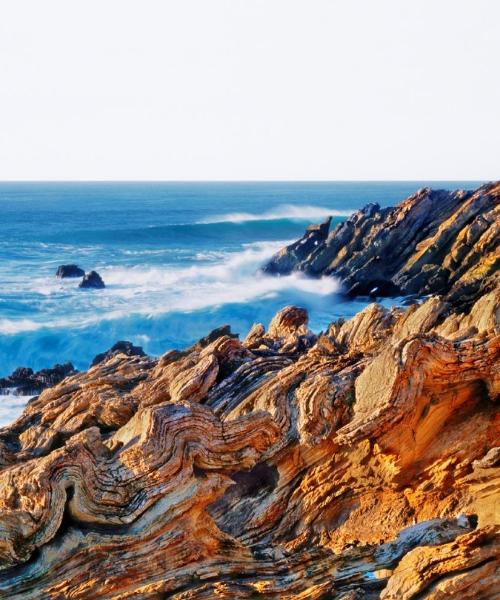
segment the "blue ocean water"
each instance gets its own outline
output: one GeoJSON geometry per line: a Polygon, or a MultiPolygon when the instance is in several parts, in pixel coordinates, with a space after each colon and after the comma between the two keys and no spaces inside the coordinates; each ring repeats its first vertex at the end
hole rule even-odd
{"type": "Polygon", "coordinates": [[[318,331],[340,316],[350,317],[367,303],[362,301],[345,302],[338,294],[335,279],[309,280],[296,275],[274,278],[258,274],[258,269],[279,247],[301,235],[306,225],[332,215],[337,222],[369,201],[391,206],[425,185],[449,188],[475,188],[479,182],[351,182],[275,183],[0,183],[0,377],[8,374],[19,365],[40,369],[70,359],[78,369],[86,369],[93,357],[120,339],[132,340],[154,356],[189,344],[216,327],[229,322],[234,330],[244,336],[254,321],[267,324],[277,310],[293,302],[309,309],[312,329],[318,331]],[[77,280],[59,280],[54,276],[58,264],[76,263],[86,270],[97,269],[107,285],[105,290],[80,290],[77,280]]]}

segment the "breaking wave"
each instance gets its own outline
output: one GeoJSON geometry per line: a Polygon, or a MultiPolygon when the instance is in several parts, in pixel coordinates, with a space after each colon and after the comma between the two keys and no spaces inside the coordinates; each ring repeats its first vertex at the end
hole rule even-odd
{"type": "Polygon", "coordinates": [[[232,223],[242,223],[252,221],[268,221],[288,219],[290,220],[311,221],[321,219],[325,219],[329,216],[345,217],[350,215],[353,211],[343,210],[334,210],[323,207],[307,205],[291,205],[283,204],[272,210],[261,213],[248,213],[244,212],[223,214],[214,216],[209,219],[198,221],[199,224],[232,223]]]}

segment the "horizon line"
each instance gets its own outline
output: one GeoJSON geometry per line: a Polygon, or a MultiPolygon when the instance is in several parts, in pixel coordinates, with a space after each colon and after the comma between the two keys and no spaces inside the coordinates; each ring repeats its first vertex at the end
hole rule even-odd
{"type": "Polygon", "coordinates": [[[64,183],[176,183],[202,184],[211,183],[392,183],[439,182],[488,183],[496,181],[500,179],[500,175],[498,178],[454,178],[428,179],[424,178],[412,179],[0,179],[0,184],[11,184],[64,183]]]}

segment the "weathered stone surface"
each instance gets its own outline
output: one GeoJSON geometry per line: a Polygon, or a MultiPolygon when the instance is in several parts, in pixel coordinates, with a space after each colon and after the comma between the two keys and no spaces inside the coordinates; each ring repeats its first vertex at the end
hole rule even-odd
{"type": "Polygon", "coordinates": [[[466,600],[476,600],[480,598],[496,598],[500,593],[500,568],[497,560],[500,555],[500,540],[493,527],[487,527],[480,531],[475,531],[458,537],[454,542],[438,547],[423,547],[414,549],[404,557],[390,578],[387,586],[381,595],[381,600],[408,600],[415,597],[435,600],[447,598],[454,598],[466,600]]]}
{"type": "MultiPolygon", "coordinates": [[[[309,331],[307,311],[290,305],[277,313],[268,328],[256,323],[242,342],[225,326],[215,330],[184,351],[170,351],[155,360],[130,343],[121,342],[97,358],[87,373],[74,373],[33,399],[16,422],[0,430],[0,599],[234,598],[436,600],[443,598],[500,598],[499,520],[500,456],[500,289],[498,277],[499,183],[471,192],[438,192],[422,190],[392,210],[369,205],[328,234],[329,221],[308,230],[304,238],[275,257],[268,271],[285,273],[297,268],[312,274],[336,274],[351,294],[439,293],[404,308],[386,309],[373,303],[348,321],[337,320],[318,336],[309,331]]],[[[17,379],[34,375],[23,369],[17,379]]]]}
{"type": "Polygon", "coordinates": [[[392,296],[402,294],[448,294],[452,303],[467,311],[472,304],[485,290],[488,280],[498,271],[500,263],[499,243],[500,237],[500,182],[482,186],[473,192],[435,190],[424,188],[395,207],[381,209],[378,205],[370,204],[338,225],[326,236],[322,225],[322,235],[311,245],[311,231],[307,231],[303,238],[279,251],[263,269],[271,274],[287,274],[294,270],[303,271],[310,275],[330,275],[338,277],[348,295],[392,296]]]}
{"type": "Polygon", "coordinates": [[[333,322],[325,333],[315,337],[308,328],[305,310],[288,306],[277,314],[268,328],[257,324],[242,343],[224,326],[184,351],[170,351],[158,359],[113,353],[84,373],[74,374],[34,399],[16,422],[0,431],[0,598],[20,599],[230,598],[343,599],[494,598],[500,594],[498,538],[500,349],[499,288],[495,288],[477,299],[467,314],[457,314],[449,303],[435,297],[405,309],[388,310],[373,304],[347,322],[333,322]]]}

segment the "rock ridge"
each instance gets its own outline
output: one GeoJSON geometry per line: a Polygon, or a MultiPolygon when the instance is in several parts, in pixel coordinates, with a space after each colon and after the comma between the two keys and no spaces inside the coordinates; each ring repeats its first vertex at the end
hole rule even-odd
{"type": "Polygon", "coordinates": [[[462,301],[467,309],[497,275],[500,264],[499,242],[500,236],[500,182],[485,184],[474,191],[452,191],[423,188],[393,208],[381,208],[376,204],[370,204],[354,213],[328,233],[329,221],[313,229],[309,228],[301,239],[279,251],[262,269],[269,274],[287,274],[293,271],[301,271],[310,276],[334,276],[340,279],[348,296],[368,295],[380,296],[446,294],[458,304],[462,301]]]}

